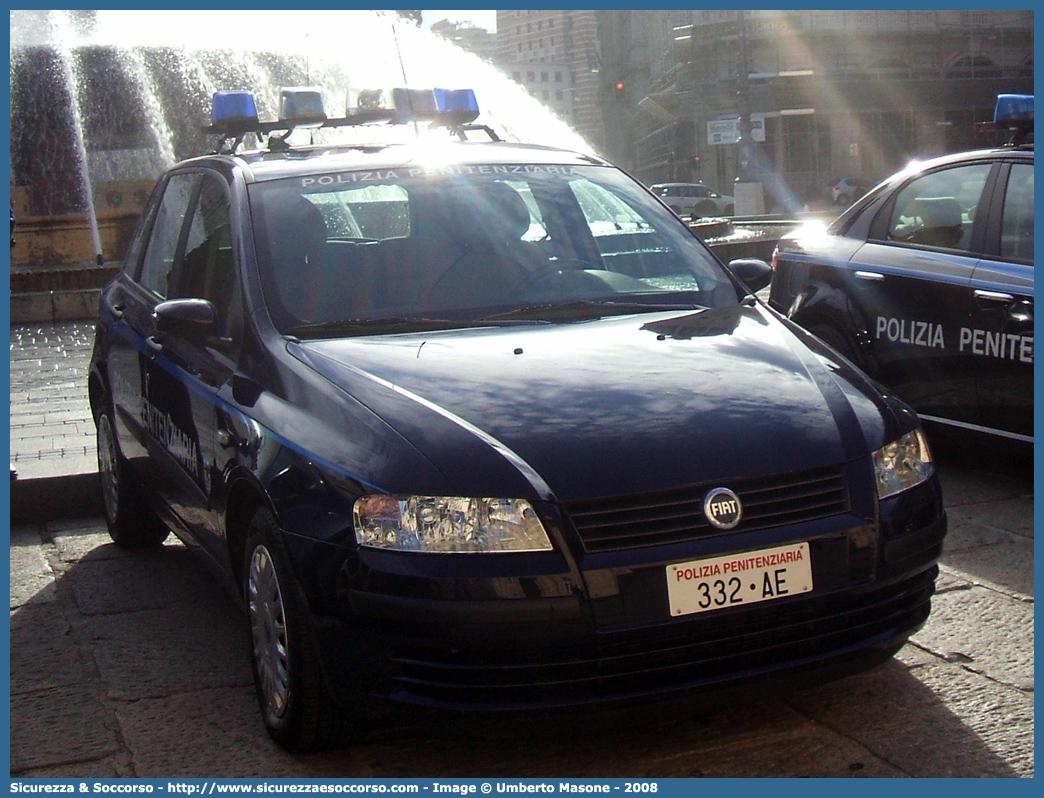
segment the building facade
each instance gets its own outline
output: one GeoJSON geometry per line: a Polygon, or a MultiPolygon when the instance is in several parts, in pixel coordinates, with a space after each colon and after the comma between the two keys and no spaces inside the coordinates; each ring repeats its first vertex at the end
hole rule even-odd
{"type": "Polygon", "coordinates": [[[544,92],[549,92],[545,102],[564,119],[598,151],[604,151],[606,126],[603,112],[602,64],[599,43],[597,11],[587,10],[524,10],[520,11],[497,11],[497,63],[504,72],[521,83],[539,99],[544,100],[544,92]],[[561,82],[555,77],[561,73],[561,82]]]}
{"type": "Polygon", "coordinates": [[[1033,11],[632,11],[631,27],[643,26],[647,36],[661,36],[662,46],[648,59],[648,88],[635,103],[638,109],[630,152],[606,152],[610,158],[634,158],[636,175],[647,182],[700,179],[725,191],[737,178],[764,183],[769,209],[792,210],[822,198],[827,185],[843,176],[882,179],[915,159],[997,143],[996,136],[983,134],[977,124],[991,118],[997,93],[1033,93],[1033,11]]]}

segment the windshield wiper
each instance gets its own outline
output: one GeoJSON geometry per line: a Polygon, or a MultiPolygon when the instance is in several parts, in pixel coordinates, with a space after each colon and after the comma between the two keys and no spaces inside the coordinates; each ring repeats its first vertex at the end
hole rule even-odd
{"type": "Polygon", "coordinates": [[[420,317],[382,317],[369,319],[347,319],[301,325],[288,329],[285,334],[299,338],[322,338],[329,337],[443,330],[544,323],[536,320],[489,319],[444,319],[420,317]]]}
{"type": "Polygon", "coordinates": [[[636,312],[651,312],[667,310],[693,310],[700,306],[689,303],[674,303],[622,301],[605,299],[601,300],[582,299],[563,303],[532,305],[488,316],[480,320],[484,322],[499,322],[516,319],[538,319],[547,321],[567,319],[572,320],[587,320],[609,315],[618,315],[636,312]]]}
{"type": "Polygon", "coordinates": [[[458,328],[468,326],[468,323],[457,320],[422,318],[417,317],[383,317],[379,318],[364,318],[337,320],[300,325],[287,330],[285,334],[301,338],[317,338],[379,333],[421,331],[458,328]]]}

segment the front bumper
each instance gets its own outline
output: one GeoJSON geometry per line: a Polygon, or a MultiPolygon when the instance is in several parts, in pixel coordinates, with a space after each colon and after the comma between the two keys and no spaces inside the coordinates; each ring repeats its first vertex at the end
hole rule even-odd
{"type": "MultiPolygon", "coordinates": [[[[355,553],[343,559],[335,602],[316,595],[311,601],[328,684],[342,702],[356,706],[362,693],[413,705],[456,710],[499,710],[551,708],[695,691],[711,693],[768,679],[774,682],[814,674],[817,681],[861,670],[887,660],[927,619],[947,523],[935,480],[883,503],[877,524],[849,517],[722,538],[715,544],[750,550],[785,539],[810,541],[817,588],[810,594],[672,619],[667,610],[665,563],[687,559],[677,547],[561,559],[550,555],[521,564],[511,576],[477,575],[468,578],[373,569],[389,555],[361,561],[355,553]]],[[[320,559],[315,542],[296,539],[294,547],[313,563],[320,559]]],[[[483,568],[512,560],[480,554],[483,568]]]]}

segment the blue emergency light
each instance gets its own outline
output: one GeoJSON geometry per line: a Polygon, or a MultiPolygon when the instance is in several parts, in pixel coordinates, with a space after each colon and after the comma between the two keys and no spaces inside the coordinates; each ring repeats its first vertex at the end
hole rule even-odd
{"type": "Polygon", "coordinates": [[[1034,119],[1034,95],[1000,94],[997,98],[994,117],[995,125],[1009,125],[1029,122],[1032,123],[1034,119]]]}
{"type": "Polygon", "coordinates": [[[212,123],[214,127],[244,126],[255,125],[259,122],[256,104],[252,93],[248,91],[218,91],[213,94],[212,109],[212,123]]]}
{"type": "Polygon", "coordinates": [[[279,120],[286,123],[293,123],[293,127],[308,128],[321,127],[327,118],[320,89],[314,88],[295,88],[281,88],[279,98],[279,120]]]}
{"type": "Polygon", "coordinates": [[[470,89],[453,90],[437,88],[434,91],[436,101],[440,114],[450,114],[456,122],[462,124],[474,121],[480,113],[474,91],[470,89]]]}

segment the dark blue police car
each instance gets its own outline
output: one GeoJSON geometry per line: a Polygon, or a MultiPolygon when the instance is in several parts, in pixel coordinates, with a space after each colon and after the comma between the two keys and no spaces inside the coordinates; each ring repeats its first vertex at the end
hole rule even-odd
{"type": "Polygon", "coordinates": [[[726,268],[664,204],[620,170],[593,156],[473,138],[477,108],[470,92],[369,94],[342,119],[326,120],[316,91],[283,94],[284,119],[262,123],[246,93],[216,94],[214,130],[224,138],[217,153],[178,164],[162,178],[145,210],[121,275],[104,291],[89,381],[109,530],[120,546],[157,545],[171,528],[229,578],[245,604],[260,710],[271,736],[292,751],[327,747],[387,700],[450,710],[549,708],[748,685],[768,677],[835,676],[888,659],[927,617],[946,525],[937,477],[916,415],[815,338],[763,306],[752,293],[769,282],[768,264],[741,260],[726,268]],[[297,146],[289,130],[337,126],[350,137],[341,143],[297,146]],[[394,134],[423,108],[443,128],[396,143],[394,134]],[[263,147],[241,152],[243,137],[256,134],[263,147]]]}
{"type": "Polygon", "coordinates": [[[813,332],[912,405],[925,420],[1029,443],[1033,440],[1034,169],[1033,145],[1024,141],[1033,128],[1032,96],[1004,95],[998,101],[995,124],[1016,131],[1012,143],[1002,148],[963,153],[917,163],[881,184],[829,226],[809,225],[783,238],[776,249],[769,305],[813,332]]]}

